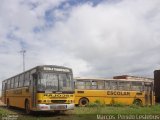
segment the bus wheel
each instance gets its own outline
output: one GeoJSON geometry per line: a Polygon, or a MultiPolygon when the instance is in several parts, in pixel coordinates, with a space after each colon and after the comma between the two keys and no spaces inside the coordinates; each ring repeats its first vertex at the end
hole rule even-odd
{"type": "Polygon", "coordinates": [[[30,114],[31,110],[30,112],[30,105],[28,100],[26,100],[25,103],[25,110],[26,114],[30,114]]]}
{"type": "Polygon", "coordinates": [[[10,108],[9,98],[8,100],[7,98],[7,108],[10,108]]]}
{"type": "Polygon", "coordinates": [[[87,106],[89,104],[89,100],[86,98],[81,98],[79,101],[79,105],[82,106],[87,106]]]}
{"type": "Polygon", "coordinates": [[[138,106],[142,106],[142,101],[138,99],[135,99],[133,103],[133,104],[138,106]]]}

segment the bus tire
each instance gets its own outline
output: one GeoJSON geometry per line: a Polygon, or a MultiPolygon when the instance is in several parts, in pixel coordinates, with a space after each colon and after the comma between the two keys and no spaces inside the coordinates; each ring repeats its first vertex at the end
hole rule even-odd
{"type": "Polygon", "coordinates": [[[10,108],[10,103],[8,98],[7,101],[7,108],[10,108]]]}
{"type": "Polygon", "coordinates": [[[25,100],[25,112],[26,114],[30,114],[31,113],[30,109],[30,105],[29,100],[25,100]]]}
{"type": "Polygon", "coordinates": [[[142,101],[139,99],[135,99],[133,102],[133,104],[138,106],[142,106],[142,101]]]}
{"type": "Polygon", "coordinates": [[[89,100],[86,98],[81,98],[79,101],[79,106],[82,106],[83,107],[88,105],[89,104],[89,100]]]}

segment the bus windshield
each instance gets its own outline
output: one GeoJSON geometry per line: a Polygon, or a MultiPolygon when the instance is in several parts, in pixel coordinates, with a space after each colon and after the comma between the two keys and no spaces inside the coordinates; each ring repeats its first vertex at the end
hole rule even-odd
{"type": "Polygon", "coordinates": [[[38,81],[38,91],[52,92],[53,91],[73,91],[72,78],[70,74],[65,74],[61,73],[63,74],[48,73],[42,73],[39,80],[38,81]]]}

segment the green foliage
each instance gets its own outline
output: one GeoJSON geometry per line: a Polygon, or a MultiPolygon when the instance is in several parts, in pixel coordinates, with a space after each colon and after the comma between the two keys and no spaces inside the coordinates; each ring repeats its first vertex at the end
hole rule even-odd
{"type": "Polygon", "coordinates": [[[115,100],[112,98],[110,105],[114,105],[115,104],[115,100]]]}
{"type": "Polygon", "coordinates": [[[110,105],[112,106],[117,107],[122,107],[127,106],[125,104],[117,102],[113,102],[115,103],[110,105]]]}
{"type": "Polygon", "coordinates": [[[95,103],[90,103],[86,106],[89,107],[98,107],[99,105],[95,103]]]}
{"type": "Polygon", "coordinates": [[[100,104],[101,104],[100,100],[97,100],[93,103],[100,104]]]}
{"type": "Polygon", "coordinates": [[[105,105],[103,102],[102,104],[100,100],[97,100],[93,103],[88,103],[90,104],[86,107],[104,107],[105,105]]]}
{"type": "Polygon", "coordinates": [[[98,101],[96,101],[93,103],[97,105],[95,106],[91,107],[90,106],[84,107],[74,107],[76,108],[72,111],[65,111],[68,112],[63,115],[56,115],[48,114],[46,115],[38,114],[38,118],[36,115],[26,115],[22,114],[21,110],[13,109],[9,109],[9,110],[4,107],[0,107],[0,115],[5,114],[18,114],[19,116],[18,120],[51,120],[55,119],[66,120],[86,120],[90,119],[94,120],[97,114],[115,114],[113,115],[122,114],[130,115],[145,114],[152,114],[159,115],[160,113],[160,104],[157,104],[153,106],[146,106],[142,107],[138,106],[134,106],[134,105],[119,107],[119,103],[117,106],[117,104],[113,106],[98,106],[103,104],[102,103],[98,101]],[[96,104],[100,104],[98,105],[96,104]]]}
{"type": "Polygon", "coordinates": [[[120,107],[122,107],[127,106],[123,103],[117,102],[113,99],[112,98],[110,105],[111,106],[120,107]]]}
{"type": "Polygon", "coordinates": [[[113,106],[109,105],[111,106],[96,107],[98,106],[94,107],[88,107],[90,106],[85,107],[81,107],[75,108],[74,114],[160,114],[160,104],[159,104],[152,106],[144,106],[144,107],[132,105],[128,106],[121,104],[114,104],[113,106]]]}
{"type": "Polygon", "coordinates": [[[137,108],[137,109],[143,106],[139,106],[135,104],[130,104],[132,105],[128,105],[132,108],[137,108]]]}

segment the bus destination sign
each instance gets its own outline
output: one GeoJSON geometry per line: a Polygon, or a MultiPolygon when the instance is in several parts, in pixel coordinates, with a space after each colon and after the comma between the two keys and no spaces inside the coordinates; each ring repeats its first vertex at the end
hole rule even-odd
{"type": "Polygon", "coordinates": [[[62,68],[58,68],[48,67],[44,67],[44,70],[51,71],[64,72],[70,72],[70,70],[68,69],[62,68]]]}

